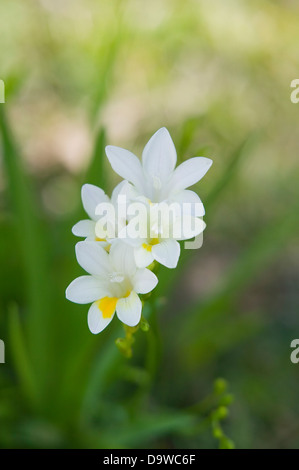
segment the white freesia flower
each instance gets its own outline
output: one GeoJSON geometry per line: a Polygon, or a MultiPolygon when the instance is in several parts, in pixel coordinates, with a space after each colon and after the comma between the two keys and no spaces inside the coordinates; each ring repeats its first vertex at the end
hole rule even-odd
{"type": "MultiPolygon", "coordinates": [[[[133,185],[135,193],[134,201],[143,198],[147,203],[149,212],[159,211],[160,205],[165,203],[178,206],[180,210],[176,212],[176,219],[171,221],[169,217],[162,218],[160,225],[155,218],[147,218],[148,230],[147,235],[142,237],[126,237],[125,240],[133,245],[135,260],[138,267],[146,267],[154,260],[170,268],[176,268],[180,253],[180,246],[177,240],[186,240],[198,235],[205,229],[205,223],[200,219],[205,213],[203,205],[198,195],[193,191],[186,189],[200,180],[211,166],[213,160],[203,157],[196,157],[185,161],[176,168],[177,157],[174,144],[166,128],[161,128],[152,137],[144,148],[141,163],[135,155],[127,150],[113,146],[106,146],[106,154],[114,171],[127,180],[133,185]],[[178,234],[177,227],[181,229],[178,234]]],[[[134,219],[123,229],[129,232],[130,226],[136,223],[134,219]]]]}
{"type": "Polygon", "coordinates": [[[66,290],[67,299],[76,303],[85,304],[91,303],[88,313],[88,325],[91,332],[96,334],[102,331],[111,321],[115,314],[125,324],[132,327],[137,325],[141,319],[142,303],[138,295],[151,292],[157,284],[158,280],[154,273],[147,268],[154,260],[170,268],[176,268],[180,254],[180,240],[187,240],[201,234],[206,226],[201,217],[205,214],[203,205],[198,195],[187,188],[198,182],[210,168],[212,161],[204,157],[196,157],[185,161],[176,168],[177,157],[175,147],[166,128],[162,128],[155,133],[144,148],[141,161],[132,153],[119,147],[107,146],[106,153],[112,168],[124,179],[114,190],[110,199],[101,188],[88,184],[82,185],[82,204],[89,218],[78,222],[72,229],[75,235],[86,239],[76,244],[76,256],[79,264],[88,274],[75,279],[66,290]]]}
{"type": "Polygon", "coordinates": [[[138,194],[147,197],[151,202],[156,203],[164,201],[177,202],[181,204],[185,203],[198,204],[202,205],[202,214],[197,213],[197,216],[204,216],[204,210],[200,198],[195,192],[186,189],[199,181],[206,173],[212,164],[212,160],[204,157],[195,157],[185,161],[175,168],[177,161],[177,156],[175,147],[168,131],[166,128],[161,128],[154,134],[144,148],[142,155],[142,163],[134,154],[127,150],[110,145],[106,147],[106,153],[113,170],[126,180],[132,183],[138,194]]]}
{"type": "MultiPolygon", "coordinates": [[[[101,188],[91,184],[83,184],[81,191],[81,197],[84,209],[90,218],[88,219],[82,220],[75,224],[72,229],[73,234],[79,237],[83,237],[89,241],[99,241],[103,246],[107,246],[109,244],[105,236],[98,237],[96,229],[96,225],[99,219],[97,209],[100,205],[111,204],[117,211],[118,199],[119,196],[125,196],[128,201],[127,195],[129,191],[131,192],[131,186],[127,181],[123,181],[115,187],[112,193],[111,200],[101,188]]],[[[122,227],[127,222],[125,217],[121,218],[115,218],[112,220],[115,225],[118,221],[122,227]]]]}
{"type": "Polygon", "coordinates": [[[138,269],[135,263],[132,248],[121,241],[117,239],[112,245],[109,253],[98,243],[87,241],[76,243],[76,256],[79,264],[90,275],[81,276],[73,281],[66,290],[67,299],[80,304],[92,303],[88,313],[88,325],[91,332],[96,334],[102,331],[113,319],[115,312],[120,320],[128,326],[134,326],[139,323],[141,316],[142,304],[138,294],[145,294],[153,290],[157,284],[158,280],[154,273],[147,269],[138,269]]]}

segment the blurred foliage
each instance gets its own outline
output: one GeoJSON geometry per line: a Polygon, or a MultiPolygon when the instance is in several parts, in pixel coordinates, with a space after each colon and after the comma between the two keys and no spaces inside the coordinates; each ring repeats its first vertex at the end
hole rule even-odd
{"type": "Polygon", "coordinates": [[[1,46],[0,50],[1,76],[5,83],[6,103],[0,105],[0,263],[0,338],[5,341],[6,363],[0,365],[0,447],[58,447],[255,448],[297,448],[299,440],[297,386],[297,366],[290,361],[290,341],[298,336],[298,210],[298,105],[290,103],[290,81],[298,77],[298,4],[291,0],[229,0],[153,1],[104,1],[12,0],[0,4],[1,46]],[[118,180],[109,166],[104,153],[106,142],[127,148],[139,155],[148,138],[162,125],[169,129],[178,151],[178,162],[195,155],[210,156],[215,162],[205,178],[195,187],[205,205],[207,226],[202,249],[183,251],[177,270],[159,269],[159,283],[144,311],[144,323],[133,336],[127,331],[126,357],[119,352],[124,343],[122,326],[116,321],[97,337],[88,332],[85,307],[65,301],[64,290],[71,280],[82,273],[75,260],[71,226],[84,214],[80,201],[80,185],[86,182],[99,185],[109,193],[118,180]]]}

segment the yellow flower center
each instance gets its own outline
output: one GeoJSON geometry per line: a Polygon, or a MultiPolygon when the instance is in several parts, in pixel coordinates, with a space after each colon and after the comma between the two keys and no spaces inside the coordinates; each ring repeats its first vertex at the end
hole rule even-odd
{"type": "Polygon", "coordinates": [[[111,318],[115,311],[116,305],[118,298],[116,297],[107,297],[107,296],[97,301],[98,309],[102,312],[103,318],[111,318]]]}
{"type": "MultiPolygon", "coordinates": [[[[116,308],[116,304],[119,299],[118,297],[110,297],[106,296],[96,302],[97,305],[100,311],[102,312],[103,318],[111,318],[114,313],[116,308]]],[[[125,295],[124,294],[124,298],[128,297],[130,295],[130,291],[127,291],[125,295]]]]}
{"type": "Polygon", "coordinates": [[[151,239],[150,239],[149,243],[144,243],[143,242],[142,247],[145,249],[150,252],[152,250],[152,246],[153,246],[159,243],[159,239],[157,238],[153,238],[151,239]]]}

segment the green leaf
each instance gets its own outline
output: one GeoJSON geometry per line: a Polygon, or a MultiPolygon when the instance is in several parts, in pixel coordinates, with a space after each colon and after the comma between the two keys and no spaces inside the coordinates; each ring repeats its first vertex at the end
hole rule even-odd
{"type": "MultiPolygon", "coordinates": [[[[80,411],[81,419],[84,422],[88,421],[93,412],[93,411],[98,400],[102,398],[103,391],[104,391],[111,378],[116,376],[115,372],[119,365],[124,359],[115,344],[112,338],[110,337],[107,345],[101,348],[99,352],[94,356],[92,366],[87,378],[86,385],[80,411]]],[[[116,330],[116,337],[120,336],[122,331],[120,325],[116,330]]]]}
{"type": "Polygon", "coordinates": [[[29,353],[40,383],[45,385],[48,379],[47,362],[49,355],[47,351],[47,325],[51,309],[51,297],[49,291],[49,268],[48,259],[49,247],[47,241],[46,233],[43,229],[38,216],[38,211],[32,193],[31,184],[24,170],[22,161],[16,147],[3,107],[0,107],[0,135],[2,143],[2,151],[8,183],[8,191],[13,211],[17,239],[21,249],[23,263],[25,268],[26,290],[28,298],[28,309],[26,309],[26,335],[28,339],[28,345],[29,353]]]}
{"type": "Polygon", "coordinates": [[[209,193],[204,203],[207,213],[205,219],[210,218],[210,210],[213,205],[219,200],[225,190],[232,182],[237,175],[238,170],[243,160],[247,158],[251,153],[253,149],[257,144],[259,135],[256,131],[245,138],[241,143],[234,151],[231,156],[225,171],[223,173],[212,189],[209,193]]]}
{"type": "Polygon", "coordinates": [[[105,168],[106,158],[105,153],[106,137],[106,133],[104,128],[100,128],[97,132],[95,138],[94,146],[92,156],[89,167],[87,171],[84,179],[84,183],[93,184],[102,188],[106,192],[109,188],[107,173],[108,173],[105,168]]]}
{"type": "Polygon", "coordinates": [[[36,381],[36,377],[32,368],[32,365],[28,355],[28,350],[24,333],[21,323],[17,305],[15,304],[11,304],[8,314],[8,318],[9,336],[10,340],[9,344],[13,359],[20,383],[21,388],[24,394],[33,407],[39,404],[38,389],[36,381]]]}
{"type": "Polygon", "coordinates": [[[114,446],[119,447],[128,446],[137,446],[148,442],[171,433],[180,433],[184,434],[187,429],[191,428],[195,425],[197,418],[188,414],[175,411],[169,412],[163,412],[163,411],[156,414],[151,414],[149,415],[143,414],[137,419],[123,426],[111,430],[107,429],[105,433],[105,440],[110,447],[112,442],[114,446]]]}

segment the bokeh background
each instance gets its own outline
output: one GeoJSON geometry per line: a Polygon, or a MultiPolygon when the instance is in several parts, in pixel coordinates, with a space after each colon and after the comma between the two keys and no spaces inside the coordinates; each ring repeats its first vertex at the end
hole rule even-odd
{"type": "Polygon", "coordinates": [[[0,447],[205,448],[230,447],[245,448],[299,448],[299,413],[298,390],[299,366],[290,362],[291,340],[299,336],[298,268],[299,189],[298,185],[299,105],[290,101],[290,82],[299,76],[299,4],[294,0],[208,0],[111,1],[95,0],[12,0],[0,3],[0,77],[6,84],[6,103],[0,105],[1,152],[0,157],[0,303],[0,338],[5,341],[6,364],[0,364],[0,447]],[[151,326],[149,332],[137,331],[131,360],[123,357],[115,345],[115,339],[124,334],[117,320],[99,336],[92,335],[86,326],[87,307],[65,301],[64,290],[72,279],[83,274],[74,257],[75,238],[70,227],[84,215],[80,199],[80,188],[83,183],[95,183],[110,193],[118,179],[109,166],[103,150],[106,143],[127,148],[139,155],[150,136],[164,125],[172,135],[180,161],[198,155],[208,156],[215,162],[205,178],[194,187],[205,205],[207,226],[202,249],[185,251],[176,270],[159,269],[160,282],[146,314],[151,326]]]}

